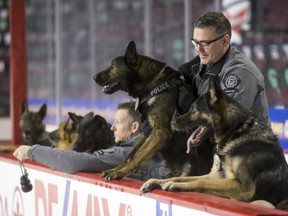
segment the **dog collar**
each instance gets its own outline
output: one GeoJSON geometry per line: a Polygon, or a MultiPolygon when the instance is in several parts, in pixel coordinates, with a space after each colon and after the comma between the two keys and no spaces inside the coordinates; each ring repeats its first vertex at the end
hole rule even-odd
{"type": "Polygon", "coordinates": [[[234,137],[240,135],[238,134],[244,131],[245,133],[245,130],[249,129],[249,130],[255,126],[259,125],[259,124],[255,118],[256,117],[252,117],[254,116],[250,117],[241,125],[231,130],[233,130],[233,131],[226,135],[218,145],[217,143],[215,150],[215,154],[219,155],[220,148],[222,149],[225,145],[231,138],[233,139],[234,137]]]}
{"type": "Polygon", "coordinates": [[[161,93],[174,88],[178,86],[182,85],[182,80],[178,78],[173,78],[171,79],[166,81],[155,87],[147,93],[142,97],[140,98],[139,96],[136,100],[135,105],[135,110],[137,110],[140,104],[144,103],[144,102],[153,97],[160,94],[161,93]]]}

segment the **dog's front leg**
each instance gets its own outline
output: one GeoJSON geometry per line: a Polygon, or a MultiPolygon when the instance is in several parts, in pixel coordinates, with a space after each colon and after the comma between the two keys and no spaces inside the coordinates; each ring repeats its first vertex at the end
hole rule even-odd
{"type": "Polygon", "coordinates": [[[133,148],[132,152],[129,155],[125,161],[125,162],[115,168],[111,170],[106,171],[102,173],[102,176],[105,177],[105,181],[108,182],[112,180],[117,180],[129,175],[131,173],[136,171],[141,167],[159,151],[163,146],[170,142],[171,142],[171,133],[168,133],[162,130],[154,130],[149,137],[145,139],[145,142],[141,145],[136,145],[136,149],[133,148]]]}
{"type": "Polygon", "coordinates": [[[198,178],[198,180],[197,177],[192,181],[188,182],[177,182],[167,181],[161,185],[161,189],[167,191],[195,191],[217,196],[222,197],[230,198],[243,201],[247,201],[251,200],[252,197],[255,192],[254,187],[252,186],[248,188],[243,188],[239,182],[235,179],[234,178],[228,179],[214,179],[198,178]]]}
{"type": "Polygon", "coordinates": [[[192,182],[193,181],[200,179],[206,179],[213,178],[212,174],[208,173],[210,174],[199,176],[195,176],[179,177],[175,177],[164,179],[150,179],[145,182],[141,187],[140,190],[141,193],[146,193],[150,192],[155,189],[170,190],[170,186],[171,188],[173,184],[176,185],[176,183],[192,182]]]}
{"type": "Polygon", "coordinates": [[[134,146],[132,150],[127,157],[124,162],[120,164],[114,168],[109,169],[102,172],[101,173],[101,177],[105,178],[105,181],[108,182],[109,182],[114,179],[116,180],[121,179],[123,174],[121,174],[118,172],[117,171],[121,169],[123,167],[127,166],[127,165],[132,159],[135,155],[135,154],[138,150],[143,144],[144,143],[146,138],[142,135],[137,141],[134,146]],[[120,176],[116,176],[116,175],[112,177],[112,173],[118,173],[119,175],[120,176]]]}

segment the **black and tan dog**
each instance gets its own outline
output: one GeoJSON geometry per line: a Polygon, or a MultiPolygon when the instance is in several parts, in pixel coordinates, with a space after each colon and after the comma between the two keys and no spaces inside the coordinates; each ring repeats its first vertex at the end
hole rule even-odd
{"type": "Polygon", "coordinates": [[[111,130],[111,126],[102,116],[98,115],[93,116],[93,113],[89,115],[81,116],[77,115],[74,113],[68,112],[68,114],[71,119],[76,127],[77,138],[72,147],[72,150],[79,152],[84,152],[93,153],[93,152],[101,149],[105,149],[115,144],[113,131],[111,130]]]}
{"type": "Polygon", "coordinates": [[[128,45],[124,56],[116,57],[109,68],[97,74],[93,77],[96,83],[104,87],[103,92],[107,94],[111,94],[121,89],[138,100],[137,107],[142,115],[144,136],[138,140],[130,154],[122,164],[112,169],[102,172],[102,176],[108,181],[115,179],[120,179],[139,169],[143,165],[159,151],[165,160],[169,169],[169,176],[193,175],[208,173],[211,168],[213,159],[213,152],[208,142],[198,147],[197,152],[193,150],[190,155],[186,154],[186,143],[188,136],[184,133],[176,133],[171,127],[171,121],[177,105],[179,87],[182,86],[182,81],[177,71],[168,66],[164,63],[146,56],[138,55],[135,44],[132,40],[128,45]],[[150,130],[145,129],[150,128],[150,130]]]}
{"type": "Polygon", "coordinates": [[[28,104],[26,100],[24,100],[21,105],[20,120],[19,124],[23,135],[24,143],[25,145],[29,145],[31,146],[35,144],[38,144],[46,146],[51,146],[52,144],[49,140],[48,135],[48,131],[47,133],[46,128],[44,120],[46,116],[47,110],[47,106],[48,105],[44,104],[40,107],[39,111],[35,112],[30,110],[28,104]]]}
{"type": "Polygon", "coordinates": [[[156,188],[169,191],[197,191],[233,199],[250,202],[256,200],[265,200],[271,203],[277,207],[279,203],[288,198],[288,167],[281,147],[271,129],[258,123],[258,122],[251,112],[241,106],[234,100],[225,95],[220,86],[220,80],[218,76],[210,78],[210,84],[209,91],[204,95],[198,98],[192,105],[189,111],[176,119],[175,126],[178,130],[183,130],[187,127],[193,127],[198,126],[204,131],[203,125],[211,125],[214,131],[213,135],[215,143],[214,163],[210,173],[202,176],[170,178],[162,180],[152,179],[145,182],[141,188],[142,193],[148,192],[156,188]]]}
{"type": "Polygon", "coordinates": [[[72,147],[76,140],[78,135],[76,131],[76,127],[72,120],[69,118],[60,123],[58,129],[55,130],[49,133],[49,138],[52,143],[53,143],[53,147],[58,148],[62,150],[72,150],[72,147]]]}

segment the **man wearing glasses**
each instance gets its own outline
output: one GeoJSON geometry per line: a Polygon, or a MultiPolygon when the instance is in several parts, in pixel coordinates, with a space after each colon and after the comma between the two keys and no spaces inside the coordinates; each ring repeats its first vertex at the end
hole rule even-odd
{"type": "Polygon", "coordinates": [[[261,72],[257,67],[246,55],[231,47],[230,41],[231,39],[231,25],[229,21],[222,13],[214,12],[208,12],[198,18],[194,24],[194,30],[193,37],[191,40],[195,48],[197,55],[195,58],[179,67],[179,71],[183,74],[187,83],[191,85],[192,92],[188,92],[184,90],[180,92],[179,102],[182,113],[187,111],[193,101],[208,90],[209,86],[209,76],[218,75],[221,81],[221,86],[228,96],[230,96],[246,107],[252,110],[257,115],[260,122],[269,126],[270,126],[270,120],[268,114],[268,105],[265,91],[264,78],[261,72]]]}

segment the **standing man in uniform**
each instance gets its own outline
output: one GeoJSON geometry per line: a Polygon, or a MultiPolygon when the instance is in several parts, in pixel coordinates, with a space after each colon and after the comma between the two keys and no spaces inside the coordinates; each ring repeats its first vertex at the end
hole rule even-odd
{"type": "Polygon", "coordinates": [[[246,55],[231,47],[231,25],[229,21],[222,13],[216,12],[208,12],[205,14],[200,16],[195,22],[193,36],[191,40],[195,48],[197,55],[194,59],[180,66],[179,70],[184,76],[187,83],[191,85],[192,92],[180,92],[179,102],[180,104],[180,112],[182,113],[187,111],[193,101],[198,97],[206,93],[209,87],[209,76],[218,75],[221,81],[221,86],[225,93],[253,112],[257,116],[260,123],[270,126],[270,120],[268,114],[268,109],[269,109],[265,92],[264,78],[261,72],[257,67],[246,55]]]}

